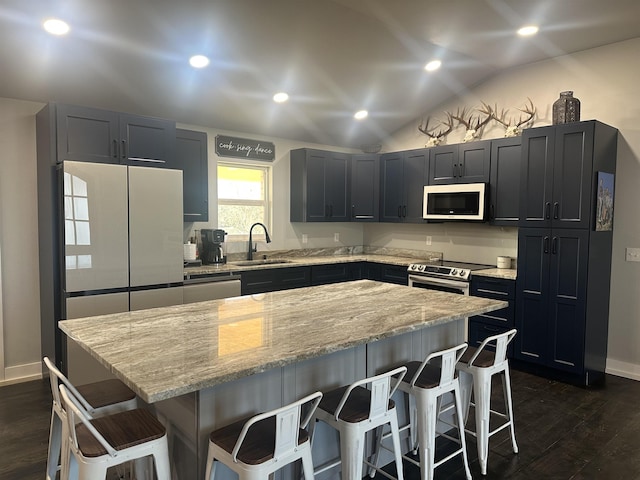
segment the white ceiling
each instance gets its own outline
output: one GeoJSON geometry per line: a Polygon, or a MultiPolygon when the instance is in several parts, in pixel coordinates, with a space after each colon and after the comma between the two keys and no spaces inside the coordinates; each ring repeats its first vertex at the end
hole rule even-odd
{"type": "Polygon", "coordinates": [[[242,132],[353,148],[376,143],[450,97],[459,94],[507,68],[640,36],[640,0],[103,0],[1,0],[0,11],[0,96],[44,102],[49,100],[175,119],[179,122],[242,132]],[[50,15],[67,20],[73,30],[65,37],[53,37],[43,32],[41,22],[50,15]],[[535,38],[519,39],[513,32],[527,22],[539,24],[542,30],[535,38]],[[210,56],[211,64],[203,70],[193,70],[187,60],[195,52],[210,56]],[[425,63],[435,57],[443,60],[443,68],[431,74],[423,70],[425,63]],[[287,104],[274,104],[272,94],[284,90],[291,96],[287,104]],[[370,112],[369,118],[359,122],[353,119],[354,111],[364,108],[370,112]]]}

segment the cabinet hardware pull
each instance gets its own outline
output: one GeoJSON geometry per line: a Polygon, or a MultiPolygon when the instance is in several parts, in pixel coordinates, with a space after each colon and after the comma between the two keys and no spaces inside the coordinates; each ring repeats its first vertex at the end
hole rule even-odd
{"type": "Polygon", "coordinates": [[[490,207],[490,218],[491,220],[495,219],[495,208],[494,204],[491,204],[490,207]]]}
{"type": "Polygon", "coordinates": [[[118,146],[117,141],[115,138],[113,141],[113,157],[116,158],[118,157],[118,146]]]}
{"type": "Polygon", "coordinates": [[[558,238],[559,237],[554,237],[552,243],[552,254],[557,254],[558,238]]]}
{"type": "Polygon", "coordinates": [[[400,204],[398,207],[398,213],[397,215],[400,219],[402,216],[402,207],[400,204]]]}
{"type": "Polygon", "coordinates": [[[498,295],[508,296],[508,293],[506,292],[497,291],[479,288],[477,290],[478,292],[487,293],[498,295]]]}
{"type": "Polygon", "coordinates": [[[557,202],[554,203],[553,217],[554,219],[558,219],[559,211],[559,203],[557,202]]]}
{"type": "Polygon", "coordinates": [[[352,218],[356,218],[355,211],[355,205],[352,205],[352,218]]]}
{"type": "Polygon", "coordinates": [[[550,219],[550,202],[546,202],[545,207],[545,219],[550,219]]]}
{"type": "Polygon", "coordinates": [[[406,217],[407,215],[407,207],[405,204],[403,207],[403,217],[406,217]]]}
{"type": "Polygon", "coordinates": [[[122,140],[122,153],[121,151],[122,158],[127,158],[126,140],[122,140]]]}
{"type": "Polygon", "coordinates": [[[543,252],[546,254],[550,253],[549,252],[549,242],[550,240],[548,236],[545,236],[543,240],[543,252]]]}

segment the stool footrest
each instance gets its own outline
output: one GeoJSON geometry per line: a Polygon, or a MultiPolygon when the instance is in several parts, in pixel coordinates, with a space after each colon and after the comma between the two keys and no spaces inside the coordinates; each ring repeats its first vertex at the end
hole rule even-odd
{"type": "Polygon", "coordinates": [[[339,458],[338,460],[327,463],[314,470],[314,476],[329,470],[336,467],[341,464],[341,460],[339,458]]]}

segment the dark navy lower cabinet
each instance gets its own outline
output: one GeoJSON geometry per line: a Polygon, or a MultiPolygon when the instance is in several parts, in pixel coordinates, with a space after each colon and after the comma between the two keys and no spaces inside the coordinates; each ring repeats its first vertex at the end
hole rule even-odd
{"type": "MultiPolygon", "coordinates": [[[[471,295],[485,298],[489,298],[507,301],[508,305],[506,308],[480,315],[474,316],[469,319],[469,327],[468,338],[470,346],[478,347],[487,337],[499,334],[509,330],[513,328],[515,324],[515,283],[513,280],[488,277],[472,276],[471,283],[471,295]]],[[[510,359],[513,355],[513,342],[509,346],[507,354],[510,359]]]]}
{"type": "Polygon", "coordinates": [[[241,272],[241,295],[248,295],[268,292],[296,288],[306,287],[311,285],[311,267],[303,266],[298,267],[273,268],[245,271],[241,272]]]}

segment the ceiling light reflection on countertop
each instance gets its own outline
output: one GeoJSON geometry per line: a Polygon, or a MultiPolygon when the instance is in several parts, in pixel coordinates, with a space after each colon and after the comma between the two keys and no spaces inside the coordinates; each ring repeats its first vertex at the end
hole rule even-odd
{"type": "Polygon", "coordinates": [[[52,18],[44,21],[43,24],[43,28],[49,33],[55,35],[64,35],[68,33],[70,29],[69,25],[65,21],[58,19],[52,18]]]}
{"type": "Polygon", "coordinates": [[[273,97],[274,102],[279,103],[283,103],[287,101],[289,99],[289,95],[287,93],[283,92],[278,92],[280,93],[276,93],[273,97]]]}
{"type": "Polygon", "coordinates": [[[538,26],[534,25],[529,25],[521,27],[517,32],[519,36],[530,36],[534,35],[538,32],[539,28],[538,26]]]}
{"type": "Polygon", "coordinates": [[[432,60],[425,65],[424,69],[429,72],[437,70],[441,67],[442,62],[439,60],[432,60]]]}
{"type": "Polygon", "coordinates": [[[366,110],[360,110],[354,114],[354,118],[358,120],[360,120],[364,119],[368,117],[368,111],[366,110]]]}
{"type": "Polygon", "coordinates": [[[207,66],[210,62],[208,58],[206,56],[202,55],[193,55],[189,60],[190,65],[195,68],[203,68],[207,66]]]}

